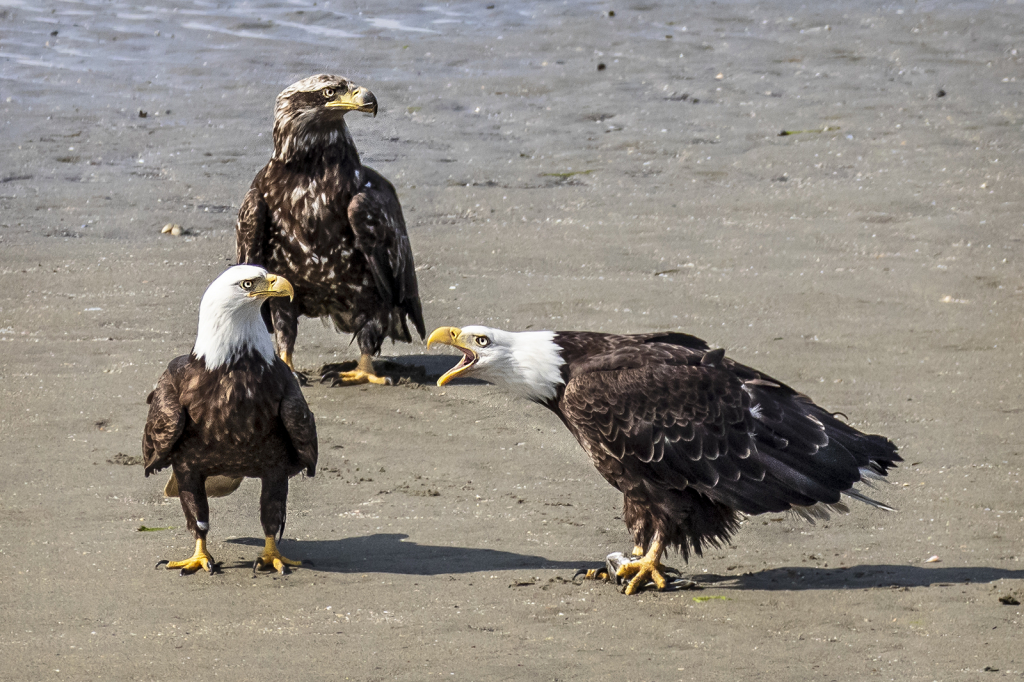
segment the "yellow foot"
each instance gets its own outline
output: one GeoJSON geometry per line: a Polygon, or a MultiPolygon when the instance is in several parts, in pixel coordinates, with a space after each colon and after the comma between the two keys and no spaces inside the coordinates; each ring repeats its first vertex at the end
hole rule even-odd
{"type": "Polygon", "coordinates": [[[659,560],[646,557],[620,566],[616,572],[617,577],[625,579],[632,577],[624,593],[630,595],[636,593],[649,581],[653,581],[658,590],[662,590],[669,584],[663,573],[667,571],[674,571],[674,569],[664,566],[659,560]]]}
{"type": "Polygon", "coordinates": [[[207,552],[204,540],[200,539],[196,541],[196,548],[193,556],[186,560],[180,561],[162,561],[157,564],[157,567],[165,563],[167,569],[181,569],[181,573],[185,575],[193,573],[197,571],[201,568],[208,572],[212,572],[216,567],[213,557],[207,552]]]}
{"type": "Polygon", "coordinates": [[[286,566],[301,566],[303,562],[289,559],[281,555],[276,546],[273,536],[267,536],[265,542],[265,548],[263,553],[255,562],[253,568],[254,576],[258,569],[271,569],[275,570],[280,574],[284,574],[286,566]]]}
{"type": "Polygon", "coordinates": [[[583,580],[602,580],[607,581],[610,579],[609,574],[606,568],[598,568],[594,569],[578,569],[572,578],[575,583],[576,578],[583,576],[583,580]]]}
{"type": "Polygon", "coordinates": [[[354,385],[368,383],[382,385],[393,385],[393,380],[389,377],[380,377],[372,372],[368,372],[358,368],[354,370],[345,372],[339,372],[333,371],[325,373],[321,376],[320,383],[324,383],[331,379],[331,386],[346,385],[354,385]]]}

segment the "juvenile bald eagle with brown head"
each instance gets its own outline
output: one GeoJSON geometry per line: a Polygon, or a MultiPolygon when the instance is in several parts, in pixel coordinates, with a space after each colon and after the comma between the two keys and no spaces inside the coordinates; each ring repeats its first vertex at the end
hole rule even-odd
{"type": "Polygon", "coordinates": [[[266,301],[289,297],[294,293],[288,280],[253,265],[237,265],[228,269],[208,287],[200,306],[198,335],[191,353],[173,359],[147,400],[150,408],[143,439],[145,476],[169,466],[175,472],[168,488],[175,484],[189,529],[197,540],[193,557],[168,563],[168,568],[180,568],[183,573],[213,569],[214,561],[205,546],[209,528],[208,479],[235,480],[234,488],[243,476],[262,479],[261,520],[265,536],[265,549],[253,567],[272,567],[283,573],[285,566],[300,564],[280,556],[274,538],[284,532],[289,478],[303,471],[313,477],[319,452],[314,418],[290,369],[277,357],[260,307],[266,301]]]}
{"type": "Polygon", "coordinates": [[[343,116],[353,110],[377,114],[377,103],[373,94],[341,77],[321,74],[296,82],[278,95],[275,113],[273,158],[257,175],[240,208],[236,229],[236,255],[238,262],[258,264],[287,277],[295,288],[294,300],[273,299],[270,305],[278,352],[290,368],[300,315],[330,319],[338,332],[353,333],[362,355],[355,371],[326,376],[338,383],[388,383],[374,373],[371,357],[379,353],[385,338],[412,342],[407,320],[411,320],[422,339],[425,332],[412,252],[399,200],[392,184],[373,169],[363,166],[343,116]]]}
{"type": "Polygon", "coordinates": [[[652,579],[660,590],[667,584],[660,558],[666,549],[675,548],[685,557],[725,543],[739,527],[740,515],[793,510],[809,518],[822,515],[829,509],[846,512],[843,495],[891,511],[852,488],[865,477],[881,477],[901,459],[894,444],[882,436],[862,434],[780,381],[725,357],[723,349],[711,350],[703,340],[678,332],[622,336],[588,332],[511,332],[480,326],[460,328],[443,327],[432,332],[427,345],[444,344],[460,349],[465,357],[437,381],[440,386],[460,376],[473,376],[500,385],[553,410],[579,442],[603,477],[624,494],[624,519],[635,543],[632,561],[617,553],[609,556],[609,573],[632,578],[625,591],[631,595],[652,579]]]}

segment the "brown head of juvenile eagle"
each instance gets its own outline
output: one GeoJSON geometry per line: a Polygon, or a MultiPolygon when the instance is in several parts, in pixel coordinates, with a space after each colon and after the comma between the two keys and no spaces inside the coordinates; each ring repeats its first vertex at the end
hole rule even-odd
{"type": "Polygon", "coordinates": [[[275,110],[273,158],[256,176],[240,208],[236,229],[236,256],[239,263],[259,264],[290,279],[295,291],[294,300],[274,299],[270,304],[278,351],[290,368],[300,315],[329,319],[338,331],[353,334],[362,354],[355,371],[330,376],[338,383],[388,383],[374,373],[371,357],[379,353],[384,339],[412,341],[407,320],[411,320],[422,339],[425,332],[412,252],[398,197],[392,184],[373,169],[363,166],[344,119],[346,113],[353,110],[377,114],[377,103],[373,94],[341,77],[321,74],[298,81],[279,94],[275,110]]]}
{"type": "Polygon", "coordinates": [[[624,520],[634,539],[633,560],[608,563],[619,578],[633,577],[625,591],[631,595],[652,579],[660,590],[667,584],[660,558],[666,549],[677,549],[685,558],[726,542],[739,527],[740,515],[793,510],[809,518],[821,515],[829,508],[845,512],[844,496],[889,510],[852,488],[865,477],[880,477],[901,460],[894,444],[882,436],[861,433],[783,383],[728,358],[696,337],[680,333],[617,335],[588,332],[511,332],[480,326],[459,328],[443,327],[432,332],[427,345],[445,344],[461,350],[465,357],[437,381],[440,386],[456,377],[471,376],[490,381],[551,409],[575,437],[603,477],[624,495],[624,520]]]}
{"type": "Polygon", "coordinates": [[[304,470],[310,476],[314,476],[318,453],[315,420],[289,367],[275,355],[272,339],[260,310],[265,301],[290,297],[293,292],[289,281],[254,265],[237,265],[226,270],[207,288],[200,306],[198,335],[191,353],[173,359],[148,398],[150,409],[144,431],[143,450],[146,475],[171,466],[187,525],[197,541],[193,557],[168,563],[168,568],[180,568],[183,573],[213,569],[214,561],[205,546],[210,525],[206,481],[213,476],[231,479],[250,477],[262,479],[260,506],[266,548],[253,567],[272,567],[283,573],[285,566],[300,564],[280,556],[274,539],[284,531],[289,478],[304,470]]]}

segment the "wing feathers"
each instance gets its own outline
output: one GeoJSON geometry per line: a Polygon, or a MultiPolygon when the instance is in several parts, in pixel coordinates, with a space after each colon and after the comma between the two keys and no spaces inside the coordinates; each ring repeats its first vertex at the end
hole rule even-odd
{"type": "Polygon", "coordinates": [[[301,463],[305,465],[307,476],[314,477],[318,458],[318,442],[314,415],[309,409],[298,383],[291,375],[291,370],[279,359],[275,366],[276,370],[287,374],[286,387],[280,406],[280,418],[286,429],[301,463]]]}
{"type": "MultiPolygon", "coordinates": [[[[702,352],[688,346],[659,342],[657,334],[640,337],[613,337],[620,345],[579,361],[570,371],[570,377],[558,406],[570,428],[588,452],[607,452],[621,464],[622,477],[634,476],[671,490],[694,488],[710,498],[749,514],[802,508],[806,514],[817,504],[838,505],[842,494],[882,507],[850,489],[862,476],[862,468],[882,475],[900,459],[893,444],[884,438],[860,433],[785,385],[724,357],[719,351],[702,352]]],[[[612,480],[607,461],[594,461],[607,479],[612,480]]],[[[630,484],[619,482],[616,487],[628,488],[630,484]]]]}
{"type": "Polygon", "coordinates": [[[410,318],[421,338],[426,335],[419,298],[413,256],[401,208],[393,186],[382,176],[371,169],[364,167],[366,182],[359,192],[354,195],[348,207],[348,218],[356,238],[356,245],[366,258],[378,290],[382,297],[410,318]]]}
{"type": "Polygon", "coordinates": [[[239,211],[236,226],[236,262],[264,265],[264,255],[263,250],[266,239],[266,230],[269,220],[268,208],[259,188],[262,182],[266,167],[255,178],[243,201],[239,211]]]}
{"type": "Polygon", "coordinates": [[[188,421],[187,412],[180,403],[176,377],[188,361],[188,356],[180,356],[172,361],[161,376],[155,389],[148,395],[147,402],[150,406],[143,437],[143,449],[145,477],[170,465],[170,456],[188,421]]]}

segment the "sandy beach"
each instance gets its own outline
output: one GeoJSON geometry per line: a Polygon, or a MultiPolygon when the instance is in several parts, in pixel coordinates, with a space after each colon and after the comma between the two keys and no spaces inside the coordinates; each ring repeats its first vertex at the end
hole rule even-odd
{"type": "MultiPolygon", "coordinates": [[[[1024,678],[1024,349],[1024,4],[997,2],[553,2],[492,1],[434,4],[293,1],[134,3],[123,0],[0,0],[0,651],[2,680],[620,680],[984,680],[1024,678]],[[318,476],[292,479],[283,553],[315,562],[284,576],[250,571],[261,544],[256,480],[212,504],[210,547],[223,572],[184,577],[152,566],[192,551],[179,502],[161,497],[165,474],[145,479],[139,458],[147,395],[169,360],[191,349],[202,291],[234,258],[234,216],[254,175],[270,156],[274,97],[289,83],[321,71],[345,76],[376,94],[379,115],[349,114],[348,124],[364,160],[396,185],[409,226],[427,327],[478,323],[510,329],[683,330],[792,385],[863,430],[893,439],[906,462],[870,494],[899,510],[891,514],[862,505],[815,526],[787,514],[748,518],[730,546],[677,566],[703,589],[624,596],[609,582],[572,583],[573,574],[631,546],[618,493],[604,482],[554,414],[481,382],[434,385],[456,358],[415,344],[385,344],[384,359],[398,386],[304,388],[321,436],[318,476]],[[180,237],[160,233],[169,222],[185,228],[180,237]]],[[[355,345],[313,319],[302,321],[294,359],[307,372],[358,357],[355,345]]]]}

